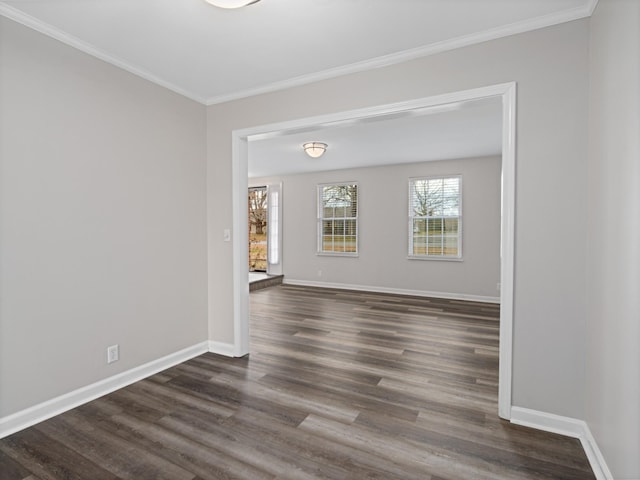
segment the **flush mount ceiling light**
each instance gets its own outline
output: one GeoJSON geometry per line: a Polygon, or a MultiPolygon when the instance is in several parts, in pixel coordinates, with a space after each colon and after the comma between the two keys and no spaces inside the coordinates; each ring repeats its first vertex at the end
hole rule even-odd
{"type": "Polygon", "coordinates": [[[239,8],[250,5],[256,3],[261,0],[204,0],[208,3],[217,7],[221,8],[230,9],[239,8]]]}
{"type": "Polygon", "coordinates": [[[305,152],[309,157],[314,158],[318,158],[322,156],[325,152],[327,148],[327,144],[320,142],[309,142],[302,145],[305,152]]]}

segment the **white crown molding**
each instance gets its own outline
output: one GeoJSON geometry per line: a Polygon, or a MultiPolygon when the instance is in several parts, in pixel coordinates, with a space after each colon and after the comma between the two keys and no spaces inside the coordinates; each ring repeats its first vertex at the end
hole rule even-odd
{"type": "Polygon", "coordinates": [[[35,18],[5,3],[0,2],[0,14],[10,19],[104,61],[183,96],[205,105],[213,105],[248,97],[282,90],[332,78],[396,64],[439,53],[484,42],[508,36],[551,26],[591,16],[599,0],[590,0],[587,5],[479,32],[396,53],[378,57],[372,59],[318,72],[239,91],[206,98],[202,95],[184,89],[116,57],[108,54],[96,47],[35,18]]]}
{"type": "Polygon", "coordinates": [[[615,480],[610,471],[600,450],[586,422],[582,420],[557,415],[521,407],[512,406],[511,411],[511,423],[571,437],[579,439],[581,443],[595,476],[597,480],[615,480]]]}
{"type": "Polygon", "coordinates": [[[595,10],[598,4],[599,0],[590,0],[590,2],[588,6],[588,16],[591,16],[595,10]]]}
{"type": "Polygon", "coordinates": [[[305,286],[346,290],[350,290],[412,296],[459,300],[489,303],[500,303],[500,297],[495,297],[454,293],[401,289],[375,286],[313,281],[292,279],[284,278],[283,283],[289,285],[305,286]]]}
{"type": "Polygon", "coordinates": [[[207,341],[194,345],[113,376],[59,396],[10,415],[0,418],[0,439],[14,433],[112,392],[209,351],[209,345],[207,341]]]}
{"type": "Polygon", "coordinates": [[[554,13],[472,34],[459,37],[396,53],[378,57],[372,59],[285,80],[254,88],[208,98],[205,103],[209,105],[213,105],[258,95],[287,89],[341,76],[393,65],[412,60],[517,34],[535,30],[576,20],[590,16],[598,0],[590,0],[590,4],[585,6],[554,13]]]}
{"type": "Polygon", "coordinates": [[[144,79],[174,92],[180,95],[195,101],[201,104],[205,104],[205,99],[194,93],[188,91],[162,79],[142,69],[136,67],[125,61],[104,52],[98,48],[71,35],[59,29],[37,19],[5,3],[0,2],[0,15],[59,41],[74,48],[144,79]]]}

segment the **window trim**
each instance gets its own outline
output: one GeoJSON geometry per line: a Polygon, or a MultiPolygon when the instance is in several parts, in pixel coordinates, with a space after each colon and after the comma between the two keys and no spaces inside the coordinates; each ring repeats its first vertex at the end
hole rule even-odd
{"type": "Polygon", "coordinates": [[[317,238],[316,253],[317,256],[345,257],[359,257],[359,225],[360,203],[360,186],[358,181],[343,181],[341,182],[332,182],[317,184],[316,196],[317,208],[317,229],[316,240],[317,238]],[[323,221],[327,218],[323,216],[322,198],[323,188],[330,186],[345,186],[348,185],[355,185],[357,194],[356,201],[356,217],[330,217],[331,220],[344,219],[355,220],[355,252],[347,252],[325,251],[322,249],[323,243],[323,221]]]}
{"type": "Polygon", "coordinates": [[[408,215],[407,230],[407,259],[411,260],[446,261],[460,262],[464,261],[463,254],[463,183],[462,174],[442,174],[438,175],[430,175],[408,178],[407,203],[407,211],[408,215]],[[415,217],[412,213],[412,186],[416,181],[421,180],[450,179],[448,178],[458,178],[458,190],[459,214],[454,217],[446,217],[444,216],[436,218],[458,218],[458,255],[437,255],[425,253],[421,255],[413,253],[413,230],[415,217]]]}

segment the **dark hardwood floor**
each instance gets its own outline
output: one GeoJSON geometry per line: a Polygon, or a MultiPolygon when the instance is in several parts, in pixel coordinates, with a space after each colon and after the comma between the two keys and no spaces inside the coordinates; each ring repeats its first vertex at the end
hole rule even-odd
{"type": "Polygon", "coordinates": [[[497,418],[498,306],[485,304],[289,286],[284,285],[251,293],[252,340],[250,357],[235,360],[208,353],[1,440],[0,445],[0,479],[30,479],[150,479],[193,480],[216,479],[418,479],[423,480],[464,479],[594,479],[578,440],[512,425],[497,418]]]}

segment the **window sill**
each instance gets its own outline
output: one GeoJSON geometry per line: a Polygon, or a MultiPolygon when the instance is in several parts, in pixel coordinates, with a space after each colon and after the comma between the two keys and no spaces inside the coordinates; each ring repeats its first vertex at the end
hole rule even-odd
{"type": "Polygon", "coordinates": [[[357,253],[350,253],[330,252],[317,252],[316,255],[319,256],[340,257],[357,257],[360,255],[357,253]]]}
{"type": "Polygon", "coordinates": [[[427,256],[410,256],[410,255],[406,257],[409,260],[433,261],[456,262],[463,262],[463,257],[449,257],[427,256]]]}

